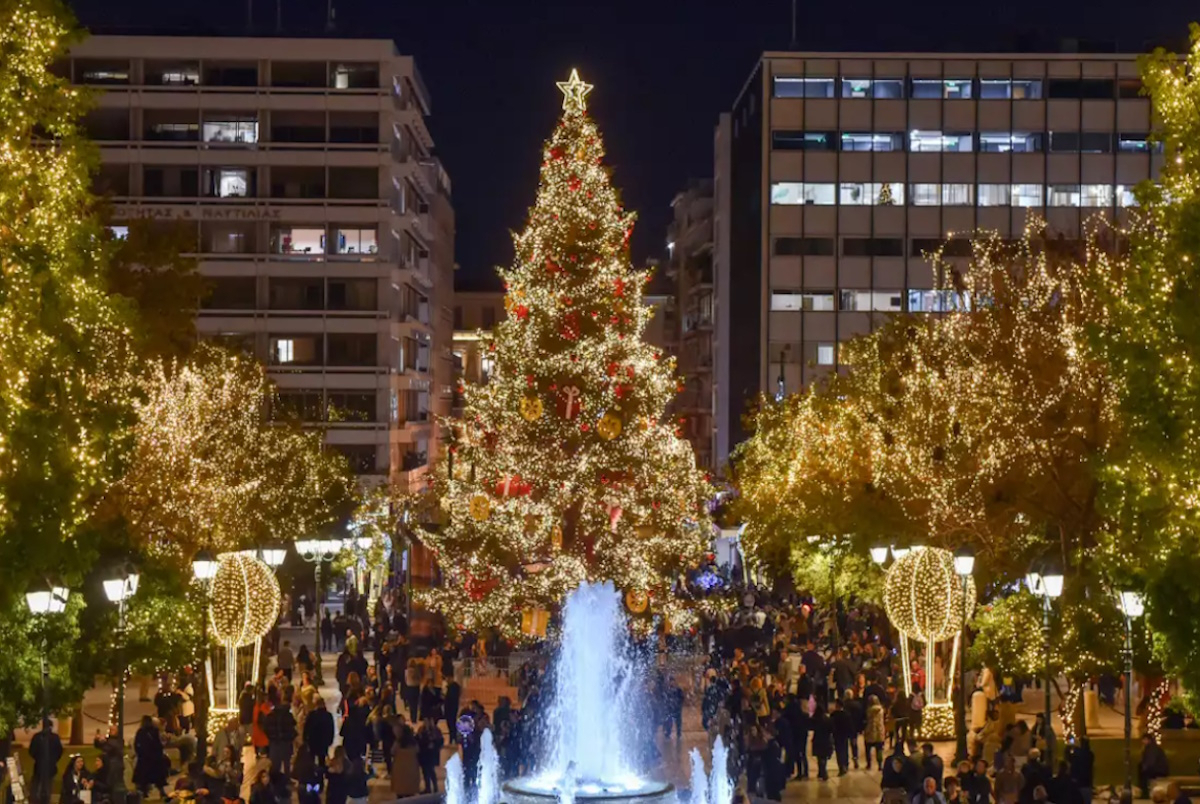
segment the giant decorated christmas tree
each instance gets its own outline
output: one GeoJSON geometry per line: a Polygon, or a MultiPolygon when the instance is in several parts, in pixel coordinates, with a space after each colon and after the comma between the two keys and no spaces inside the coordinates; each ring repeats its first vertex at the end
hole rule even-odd
{"type": "Polygon", "coordinates": [[[652,311],[641,300],[648,275],[631,268],[628,244],[635,216],[623,210],[602,161],[603,145],[595,122],[587,114],[586,97],[591,88],[573,71],[569,81],[558,84],[564,96],[562,117],[544,149],[539,189],[525,231],[515,236],[514,267],[502,272],[508,315],[485,346],[494,364],[488,385],[466,387],[463,419],[452,423],[450,445],[440,467],[436,489],[446,513],[445,527],[425,535],[444,573],[445,584],[429,592],[426,601],[446,615],[449,625],[468,630],[497,626],[510,635],[539,630],[537,623],[583,580],[612,580],[632,613],[647,618],[658,612],[679,625],[683,608],[671,588],[682,572],[701,561],[710,536],[706,505],[709,488],[689,445],[664,418],[664,408],[677,390],[672,361],[641,338],[652,311]]]}

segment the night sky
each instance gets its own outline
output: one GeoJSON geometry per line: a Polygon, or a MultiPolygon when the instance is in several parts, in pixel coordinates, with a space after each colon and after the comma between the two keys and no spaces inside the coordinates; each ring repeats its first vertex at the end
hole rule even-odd
{"type": "MultiPolygon", "coordinates": [[[[591,0],[496,0],[490,3],[459,0],[335,0],[338,36],[393,37],[402,52],[413,54],[433,99],[433,139],[453,181],[460,288],[494,282],[493,266],[512,260],[510,230],[521,227],[534,196],[542,144],[555,122],[562,98],[554,85],[575,66],[595,88],[588,100],[608,147],[607,160],[626,205],[640,214],[633,241],[635,261],[662,254],[672,197],[690,178],[712,175],[712,132],[719,113],[729,108],[763,50],[789,47],[791,7],[789,0],[591,0]]],[[[1156,43],[1184,47],[1189,22],[1200,17],[1200,7],[1189,0],[1136,3],[1129,0],[984,0],[866,0],[812,3],[799,0],[798,47],[805,50],[878,51],[1058,51],[1061,39],[1079,40],[1090,50],[1139,52],[1156,43]]],[[[246,0],[76,0],[73,6],[82,23],[96,32],[242,34],[246,32],[246,0]]],[[[325,0],[283,0],[284,35],[319,35],[325,19],[325,0]]],[[[253,1],[258,33],[273,32],[276,0],[253,1]]]]}

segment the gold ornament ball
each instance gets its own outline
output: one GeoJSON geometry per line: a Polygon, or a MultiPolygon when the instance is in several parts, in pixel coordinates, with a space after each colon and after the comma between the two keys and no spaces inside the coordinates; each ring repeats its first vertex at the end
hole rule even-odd
{"type": "Polygon", "coordinates": [[[649,606],[649,594],[644,590],[631,590],[625,593],[625,604],[629,611],[634,614],[641,614],[645,613],[649,606]]]}
{"type": "Polygon", "coordinates": [[[220,644],[242,647],[250,645],[268,633],[278,617],[281,597],[280,588],[271,568],[252,554],[240,553],[226,553],[219,556],[218,569],[212,581],[209,611],[211,633],[220,644]]]}
{"type": "Polygon", "coordinates": [[[524,396],[520,402],[520,413],[525,420],[531,422],[540,418],[543,414],[544,408],[542,400],[538,397],[534,396],[524,396]]]}
{"type": "Polygon", "coordinates": [[[621,420],[617,416],[610,412],[605,414],[600,420],[597,425],[597,431],[605,440],[612,440],[621,434],[622,426],[621,420]]]}
{"type": "Polygon", "coordinates": [[[955,572],[953,552],[939,548],[926,547],[913,549],[889,568],[884,583],[884,602],[887,615],[894,626],[907,637],[922,641],[938,641],[950,638],[961,631],[965,621],[969,620],[975,605],[975,587],[973,578],[967,576],[965,608],[963,579],[955,572]]]}
{"type": "Polygon", "coordinates": [[[469,513],[476,521],[485,521],[490,515],[490,501],[484,494],[477,494],[470,500],[469,507],[469,513]]]}

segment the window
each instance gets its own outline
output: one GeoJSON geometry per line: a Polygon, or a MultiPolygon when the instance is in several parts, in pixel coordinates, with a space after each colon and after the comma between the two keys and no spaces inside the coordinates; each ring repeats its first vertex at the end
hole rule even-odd
{"type": "Polygon", "coordinates": [[[1048,188],[1048,206],[1053,207],[1076,207],[1080,206],[1080,185],[1050,185],[1048,188]]]}
{"type": "Polygon", "coordinates": [[[252,144],[257,142],[258,126],[257,119],[253,116],[223,116],[218,119],[206,120],[202,127],[202,137],[204,142],[213,143],[242,144],[252,144]]]}
{"type": "Polygon", "coordinates": [[[207,168],[205,172],[205,195],[221,198],[244,197],[251,195],[250,188],[250,175],[248,170],[243,168],[207,168]]]}
{"type": "Polygon", "coordinates": [[[198,62],[182,62],[146,60],[144,67],[144,83],[148,85],[181,86],[194,86],[200,84],[200,71],[198,62]]]}
{"type": "MultiPolygon", "coordinates": [[[[172,121],[147,121],[145,128],[145,136],[147,140],[156,141],[195,141],[199,139],[200,133],[200,126],[194,122],[172,121]]],[[[145,115],[150,117],[150,110],[146,110],[145,115]]]]}
{"type": "Polygon", "coordinates": [[[1134,192],[1134,186],[1130,185],[1117,185],[1115,190],[1117,205],[1121,207],[1127,207],[1138,206],[1138,202],[1134,192]]]}
{"type": "Polygon", "coordinates": [[[372,366],[376,364],[377,335],[372,334],[328,333],[327,338],[328,355],[327,364],[333,366],[372,366]]]}
{"type": "Polygon", "coordinates": [[[912,98],[921,98],[968,99],[972,97],[972,79],[912,79],[912,98]]]}
{"type": "Polygon", "coordinates": [[[376,399],[373,393],[329,391],[327,395],[326,408],[326,419],[331,422],[373,422],[376,417],[376,399]]]}
{"type": "Polygon", "coordinates": [[[980,97],[984,99],[1036,99],[1041,98],[1041,81],[1024,79],[980,79],[980,97]]]}
{"type": "Polygon", "coordinates": [[[322,398],[323,393],[320,389],[304,390],[289,390],[276,391],[272,412],[272,419],[279,420],[293,417],[303,421],[314,422],[323,420],[322,409],[323,409],[322,398]]]}
{"type": "Polygon", "coordinates": [[[800,237],[777,237],[774,242],[774,255],[779,256],[834,256],[834,238],[800,237]]]}
{"type": "Polygon", "coordinates": [[[1012,191],[1012,186],[1008,184],[980,184],[978,187],[978,205],[982,207],[993,206],[1009,206],[1011,203],[1012,191]]]}
{"type": "Polygon", "coordinates": [[[1114,80],[1098,79],[1050,79],[1047,85],[1047,97],[1051,98],[1072,99],[1113,99],[1115,95],[1114,80]]]}
{"type": "Polygon", "coordinates": [[[973,252],[971,240],[967,239],[914,238],[912,242],[911,253],[913,257],[924,257],[938,252],[945,257],[971,257],[973,252]]]}
{"type": "Polygon", "coordinates": [[[1112,151],[1112,134],[1105,132],[1050,132],[1050,152],[1061,152],[1107,153],[1112,151]]]}
{"type": "Polygon", "coordinates": [[[323,254],[325,250],[325,230],[321,228],[315,228],[297,227],[284,225],[274,228],[272,232],[272,252],[283,254],[323,254]]]}
{"type": "Polygon", "coordinates": [[[256,281],[255,277],[225,276],[223,277],[208,277],[209,293],[202,301],[201,305],[204,309],[219,310],[254,309],[256,305],[256,281]]]}
{"type": "Polygon", "coordinates": [[[320,278],[287,278],[271,277],[269,285],[269,302],[271,310],[320,310],[324,308],[324,280],[320,278]]]}
{"type": "Polygon", "coordinates": [[[1084,207],[1112,207],[1114,203],[1114,189],[1112,185],[1102,184],[1083,184],[1080,189],[1080,205],[1084,207]]]}
{"type": "Polygon", "coordinates": [[[772,184],[771,193],[771,205],[834,205],[836,201],[835,185],[831,183],[777,182],[772,184]]]}
{"type": "Polygon", "coordinates": [[[1019,152],[1037,152],[1041,150],[1041,134],[1022,132],[980,132],[979,137],[979,148],[981,152],[994,152],[998,153],[1019,152]]]}
{"type": "Polygon", "coordinates": [[[130,81],[129,60],[88,59],[76,59],[75,64],[75,79],[77,83],[95,85],[127,85],[130,81]]]}
{"type": "Polygon", "coordinates": [[[835,362],[836,350],[835,344],[829,343],[819,343],[817,346],[817,364],[827,366],[834,365],[835,362]]]}
{"type": "Polygon", "coordinates": [[[1144,132],[1138,133],[1120,133],[1117,137],[1118,151],[1123,152],[1145,153],[1150,152],[1152,145],[1157,152],[1161,150],[1158,143],[1152,143],[1149,138],[1149,134],[1144,132]]]}
{"type": "Polygon", "coordinates": [[[1012,184],[1012,205],[1015,207],[1039,207],[1043,205],[1043,185],[1039,184],[1012,184]]]}
{"type": "Polygon", "coordinates": [[[910,151],[919,152],[971,152],[973,148],[973,136],[969,133],[954,133],[944,134],[939,131],[923,131],[913,130],[909,136],[909,145],[910,151]]]}
{"type": "Polygon", "coordinates": [[[902,133],[888,133],[866,132],[862,133],[844,132],[841,136],[841,151],[872,151],[881,152],[902,151],[904,139],[902,133]]]}
{"type": "Polygon", "coordinates": [[[833,132],[817,132],[777,130],[772,132],[772,148],[778,150],[807,150],[826,151],[833,150],[835,140],[833,132]]]}
{"type": "Polygon", "coordinates": [[[834,78],[806,78],[777,76],[773,78],[774,98],[834,98],[834,78]]]}
{"type": "Polygon", "coordinates": [[[338,63],[331,68],[330,87],[337,89],[367,89],[379,87],[379,72],[378,65],[374,63],[355,63],[346,64],[338,63]]]}
{"type": "Polygon", "coordinates": [[[939,184],[929,183],[919,183],[910,185],[909,191],[910,203],[916,206],[937,206],[941,204],[941,189],[939,184]]]}
{"type": "Polygon", "coordinates": [[[111,225],[106,227],[112,240],[124,240],[128,238],[129,228],[127,225],[111,225]]]}
{"type": "Polygon", "coordinates": [[[841,96],[845,98],[887,98],[898,99],[904,97],[903,84],[902,79],[857,79],[843,78],[841,96]]]}
{"type": "Polygon", "coordinates": [[[903,256],[903,241],[899,238],[856,238],[848,237],[843,239],[843,256],[881,257],[898,257],[903,256]]]}
{"type": "Polygon", "coordinates": [[[1118,97],[1124,99],[1137,98],[1142,96],[1142,83],[1140,79],[1136,78],[1126,78],[1118,80],[1118,97]]]}
{"type": "Polygon", "coordinates": [[[903,310],[903,293],[899,291],[873,291],[841,290],[839,301],[841,311],[863,311],[896,312],[903,310]]]}
{"type": "Polygon", "coordinates": [[[269,360],[272,365],[318,365],[321,361],[321,340],[319,335],[280,335],[278,336],[269,336],[269,360]]]}
{"type": "Polygon", "coordinates": [[[201,226],[201,249],[203,253],[252,253],[256,252],[255,224],[243,222],[233,223],[214,221],[202,221],[201,226]]]}
{"type": "Polygon", "coordinates": [[[771,311],[834,311],[834,297],[832,292],[803,293],[789,290],[772,290],[771,311]]]}
{"type": "Polygon", "coordinates": [[[967,308],[962,298],[949,289],[933,290],[928,289],[918,290],[909,289],[908,294],[908,308],[910,312],[922,312],[926,313],[945,312],[967,308]]]}
{"type": "Polygon", "coordinates": [[[966,206],[973,205],[974,201],[974,188],[973,184],[953,183],[942,184],[942,204],[948,206],[966,206]]]}
{"type": "Polygon", "coordinates": [[[486,330],[490,330],[495,326],[496,318],[496,310],[494,306],[488,305],[483,307],[481,312],[482,320],[481,327],[486,330]]]}
{"type": "Polygon", "coordinates": [[[903,184],[899,183],[843,183],[839,185],[839,203],[843,205],[903,205],[904,201],[903,184]]]}
{"type": "Polygon", "coordinates": [[[376,447],[372,445],[348,444],[330,445],[343,455],[346,459],[351,471],[357,474],[374,474],[377,470],[377,462],[376,447]]]}
{"type": "Polygon", "coordinates": [[[369,228],[361,229],[337,227],[336,232],[336,254],[363,254],[374,255],[378,250],[375,228],[369,228]]]}

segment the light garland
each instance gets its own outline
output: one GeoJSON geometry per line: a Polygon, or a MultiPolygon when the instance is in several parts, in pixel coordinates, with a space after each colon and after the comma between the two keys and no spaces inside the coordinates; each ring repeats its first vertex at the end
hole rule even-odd
{"type": "Polygon", "coordinates": [[[228,647],[239,648],[254,644],[269,632],[279,616],[281,596],[280,587],[271,568],[251,553],[227,553],[219,556],[219,565],[211,584],[209,613],[211,634],[217,642],[228,647]]]}
{"type": "Polygon", "coordinates": [[[709,543],[711,526],[704,504],[711,492],[676,424],[663,421],[665,406],[678,390],[673,361],[641,339],[653,311],[641,301],[649,275],[632,270],[627,243],[635,217],[623,210],[602,164],[603,144],[596,125],[586,112],[587,85],[575,73],[562,85],[564,114],[544,149],[540,187],[525,230],[516,236],[514,267],[504,272],[507,316],[484,346],[495,361],[489,384],[464,388],[464,419],[451,423],[451,438],[434,487],[449,520],[446,527],[423,534],[446,573],[447,584],[422,596],[457,628],[497,627],[520,639],[523,611],[552,608],[580,581],[604,579],[649,596],[652,611],[680,624],[690,603],[675,598],[671,576],[699,564],[709,543]]]}
{"type": "Polygon", "coordinates": [[[905,637],[925,642],[936,642],[956,636],[971,617],[975,604],[975,589],[973,577],[966,578],[967,597],[964,603],[964,580],[955,573],[953,553],[939,548],[914,548],[888,568],[884,584],[884,604],[889,620],[905,637]]]}

